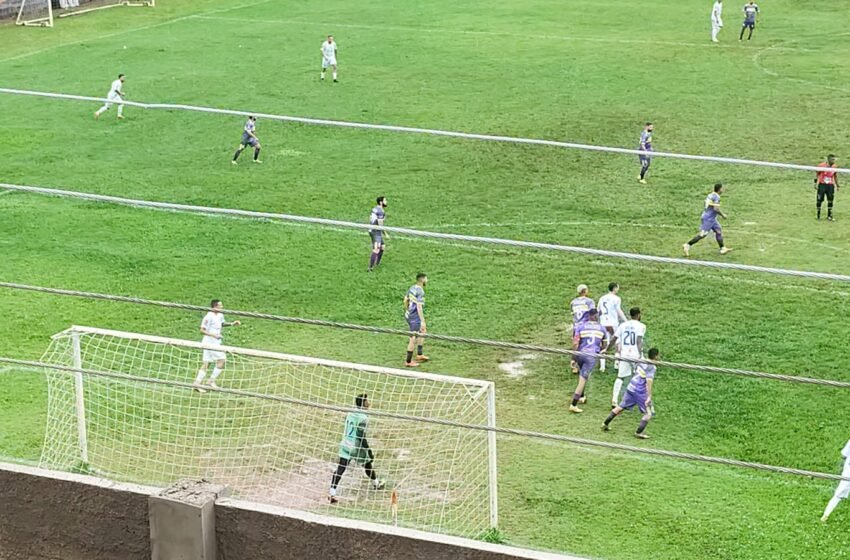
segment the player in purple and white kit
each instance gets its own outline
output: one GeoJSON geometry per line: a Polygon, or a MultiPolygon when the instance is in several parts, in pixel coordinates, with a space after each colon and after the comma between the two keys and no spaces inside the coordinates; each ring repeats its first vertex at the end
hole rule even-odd
{"type": "MultiPolygon", "coordinates": [[[[569,328],[571,338],[575,338],[577,328],[584,319],[587,312],[591,309],[595,309],[595,302],[589,296],[589,291],[588,286],[584,284],[579,284],[577,288],[578,297],[574,298],[569,305],[572,320],[572,324],[569,328]]],[[[578,374],[578,367],[576,361],[572,359],[571,364],[571,369],[573,374],[578,374]]]]}
{"type": "MultiPolygon", "coordinates": [[[[379,229],[369,230],[372,246],[369,265],[367,272],[371,272],[374,268],[380,264],[385,247],[384,241],[385,233],[379,229]]],[[[370,216],[370,225],[383,226],[387,204],[386,197],[382,196],[376,198],[376,205],[372,210],[370,216]]]]}
{"type": "Polygon", "coordinates": [[[724,188],[722,184],[718,183],[714,185],[713,192],[706,197],[703,211],[701,217],[700,231],[695,237],[683,245],[683,249],[685,256],[689,256],[690,248],[707,236],[710,232],[714,231],[717,242],[720,248],[720,255],[726,254],[733,249],[725,246],[722,233],[722,228],[719,222],[718,218],[722,218],[726,219],[727,217],[720,209],[720,195],[724,192],[724,188]]]}
{"type": "MultiPolygon", "coordinates": [[[[624,411],[636,407],[644,414],[635,433],[635,437],[642,439],[647,439],[651,437],[644,433],[645,428],[652,417],[652,403],[653,385],[656,369],[654,364],[644,362],[636,365],[634,374],[619,405],[614,408],[604,422],[602,429],[609,432],[611,421],[624,411]]],[[[659,359],[659,351],[656,347],[648,351],[648,359],[653,360],[659,359]]]]}
{"type": "Polygon", "coordinates": [[[259,158],[261,147],[259,140],[256,134],[256,117],[250,115],[244,126],[241,140],[232,160],[232,165],[237,165],[237,160],[244,149],[248,146],[252,146],[254,149],[253,162],[259,164],[263,162],[259,158]]]}
{"type": "MultiPolygon", "coordinates": [[[[587,311],[583,320],[576,328],[576,332],[573,339],[573,349],[582,352],[597,354],[604,352],[608,344],[607,332],[598,321],[598,311],[594,308],[587,311]]],[[[584,411],[576,405],[586,403],[585,391],[586,383],[597,364],[597,357],[587,356],[578,356],[574,359],[580,368],[578,385],[573,395],[569,411],[573,413],[580,413],[584,411]]]]}
{"type": "Polygon", "coordinates": [[[639,144],[639,150],[648,153],[645,155],[641,154],[639,157],[641,168],[639,178],[639,182],[642,184],[646,184],[645,176],[651,166],[652,138],[652,133],[654,128],[652,122],[647,122],[644,129],[641,134],[639,144]]]}

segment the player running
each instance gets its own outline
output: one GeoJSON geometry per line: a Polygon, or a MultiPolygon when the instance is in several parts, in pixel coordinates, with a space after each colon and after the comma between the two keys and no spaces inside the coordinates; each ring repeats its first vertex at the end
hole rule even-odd
{"type": "Polygon", "coordinates": [[[639,178],[639,182],[642,184],[646,184],[645,178],[651,164],[652,141],[652,133],[654,128],[652,122],[647,122],[644,129],[641,134],[638,149],[649,154],[641,154],[639,157],[641,168],[639,178]]]}
{"type": "Polygon", "coordinates": [[[723,26],[722,17],[722,0],[716,0],[713,5],[711,16],[711,40],[716,43],[719,42],[717,37],[723,26]]]}
{"type": "Polygon", "coordinates": [[[741,30],[739,38],[739,41],[742,41],[745,30],[749,29],[748,40],[751,40],[753,32],[757,22],[759,13],[759,6],[752,0],[744,6],[743,10],[745,17],[741,30]]]}
{"type": "Polygon", "coordinates": [[[705,200],[704,207],[701,217],[701,224],[699,233],[689,241],[683,245],[683,251],[686,257],[689,257],[690,248],[708,235],[711,231],[715,231],[715,237],[720,249],[719,251],[721,255],[729,253],[732,249],[725,246],[722,233],[722,228],[719,222],[718,217],[726,219],[727,217],[720,209],[720,195],[724,192],[724,188],[722,184],[718,183],[714,185],[713,192],[708,195],[705,200]]]}
{"type": "MultiPolygon", "coordinates": [[[[652,418],[652,402],[653,386],[656,369],[654,364],[644,362],[636,364],[635,373],[626,390],[623,400],[610,412],[603,425],[602,429],[609,432],[611,421],[624,411],[637,406],[643,415],[635,433],[635,437],[648,440],[650,436],[644,433],[646,426],[652,418]]],[[[648,359],[653,360],[659,359],[659,349],[651,348],[648,353],[648,359]]]]}
{"type": "MultiPolygon", "coordinates": [[[[370,229],[369,232],[372,244],[372,250],[369,265],[367,272],[371,272],[374,268],[380,264],[385,247],[384,241],[385,233],[379,229],[370,229]]],[[[385,217],[385,211],[387,207],[387,202],[386,197],[381,196],[376,199],[376,205],[372,210],[370,216],[370,225],[374,225],[383,226],[385,217]]]]}
{"type": "Polygon", "coordinates": [[[839,189],[836,173],[833,169],[837,168],[836,157],[834,154],[828,154],[827,161],[819,163],[818,167],[824,169],[818,172],[815,178],[815,186],[817,193],[817,219],[820,220],[821,216],[821,209],[824,198],[827,200],[827,221],[833,221],[833,206],[835,191],[839,189]]]}
{"type": "MultiPolygon", "coordinates": [[[[613,282],[608,285],[608,293],[602,296],[599,300],[597,307],[600,313],[600,322],[607,332],[607,338],[609,342],[620,323],[626,321],[626,317],[621,308],[621,299],[618,295],[619,287],[619,283],[613,282]]],[[[604,371],[606,367],[606,361],[603,357],[600,361],[600,370],[604,371]]],[[[618,367],[617,362],[614,367],[618,367]]]]}
{"type": "Polygon", "coordinates": [[[345,420],[344,433],[339,448],[339,458],[337,469],[333,474],[328,497],[331,504],[337,504],[337,489],[340,481],[347,467],[352,460],[364,467],[366,473],[374,489],[379,490],[385,488],[385,483],[378,479],[373,466],[374,454],[369,446],[366,436],[368,425],[368,418],[365,412],[371,407],[366,393],[355,396],[355,403],[359,411],[348,413],[345,420]]]}
{"type": "MultiPolygon", "coordinates": [[[[598,309],[590,309],[586,314],[585,319],[578,328],[573,340],[573,350],[597,354],[604,352],[608,344],[606,331],[598,321],[598,309]]],[[[586,384],[597,363],[597,357],[579,355],[575,359],[580,368],[578,385],[573,395],[569,411],[573,413],[581,413],[584,411],[576,405],[586,403],[585,389],[586,384]]]]}
{"type": "MultiPolygon", "coordinates": [[[[240,321],[227,322],[222,313],[223,305],[221,300],[215,299],[211,301],[211,309],[204,317],[200,326],[200,331],[203,335],[202,344],[209,346],[222,346],[222,328],[241,325],[240,321]]],[[[205,392],[202,386],[209,364],[214,362],[215,366],[207,386],[215,388],[217,379],[225,367],[226,356],[224,352],[211,349],[203,349],[202,365],[197,374],[194,384],[195,389],[199,392],[205,392]]]]}
{"type": "Polygon", "coordinates": [[[232,162],[233,165],[237,165],[237,160],[244,149],[248,146],[252,146],[254,149],[253,162],[259,164],[263,162],[259,158],[261,147],[259,139],[256,134],[256,123],[257,119],[253,116],[249,116],[244,126],[241,141],[233,157],[232,162]]]}
{"type": "Polygon", "coordinates": [[[427,332],[424,314],[425,298],[424,289],[428,281],[427,274],[419,272],[416,278],[416,283],[409,288],[404,298],[405,318],[408,323],[410,335],[405,363],[405,367],[418,367],[420,363],[430,360],[423,353],[424,338],[420,335],[427,332]],[[416,349],[416,356],[414,359],[414,349],[416,349]]]}
{"type": "Polygon", "coordinates": [[[113,103],[118,103],[117,114],[117,119],[124,119],[123,114],[123,105],[122,101],[124,97],[123,86],[126,77],[123,73],[118,75],[118,78],[112,82],[109,93],[107,95],[107,102],[99,109],[94,114],[94,118],[98,119],[100,115],[109,109],[113,103]]]}
{"type": "MultiPolygon", "coordinates": [[[[822,522],[826,522],[841,500],[850,497],[850,481],[841,481],[838,486],[833,496],[828,503],[821,520],[822,522]]],[[[844,459],[844,465],[842,475],[843,478],[850,478],[850,439],[841,452],[844,459]]]]}
{"type": "MultiPolygon", "coordinates": [[[[642,359],[643,355],[643,347],[646,327],[641,321],[641,310],[634,306],[630,311],[630,320],[621,323],[615,332],[611,343],[616,345],[618,355],[622,358],[642,359]]],[[[620,359],[618,369],[618,377],[614,384],[612,396],[612,409],[618,405],[624,380],[632,376],[634,372],[634,363],[620,359]]]]}
{"type": "MultiPolygon", "coordinates": [[[[575,337],[577,332],[577,328],[584,319],[587,312],[595,307],[595,302],[589,296],[589,291],[588,286],[584,284],[579,284],[577,288],[578,297],[574,298],[569,305],[572,322],[569,329],[571,339],[575,337]]],[[[571,362],[571,370],[574,375],[579,373],[577,362],[573,359],[571,362]]]]}
{"type": "Polygon", "coordinates": [[[328,67],[332,67],[332,77],[334,83],[338,82],[337,65],[337,53],[338,49],[336,44],[332,35],[328,35],[327,41],[322,43],[321,50],[323,59],[322,62],[322,68],[320,76],[321,81],[325,81],[325,72],[328,67]]]}

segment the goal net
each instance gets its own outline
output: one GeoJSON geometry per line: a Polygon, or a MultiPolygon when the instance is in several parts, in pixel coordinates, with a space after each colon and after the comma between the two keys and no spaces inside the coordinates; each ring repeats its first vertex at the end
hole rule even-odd
{"type": "Polygon", "coordinates": [[[0,20],[14,17],[17,25],[53,27],[53,19],[52,0],[9,0],[5,2],[0,1],[0,20]]]}
{"type": "Polygon", "coordinates": [[[219,388],[243,392],[238,394],[215,391],[200,393],[191,388],[205,346],[197,342],[85,327],[73,327],[54,336],[42,360],[50,364],[120,375],[110,377],[78,372],[47,369],[48,403],[46,433],[41,463],[46,468],[92,473],[120,480],[164,486],[185,477],[202,478],[230,486],[237,497],[293,508],[476,538],[497,524],[495,435],[490,432],[380,416],[389,413],[470,424],[495,426],[495,392],[490,382],[231,347],[217,348],[226,354],[226,366],[218,381],[219,388]],[[367,393],[372,404],[367,436],[378,476],[387,483],[385,490],[375,490],[361,467],[351,462],[338,489],[339,504],[331,505],[327,499],[332,473],[336,470],[346,413],[326,407],[353,407],[356,394],[367,393]]]}

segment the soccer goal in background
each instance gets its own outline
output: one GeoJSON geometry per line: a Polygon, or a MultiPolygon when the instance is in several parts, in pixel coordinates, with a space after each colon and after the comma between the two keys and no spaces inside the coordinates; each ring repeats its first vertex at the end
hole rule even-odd
{"type": "Polygon", "coordinates": [[[381,412],[495,427],[495,390],[491,382],[232,347],[215,348],[227,354],[226,368],[218,380],[220,388],[242,391],[243,395],[214,391],[200,393],[183,384],[192,384],[205,346],[198,342],[85,327],[73,327],[54,336],[42,360],[50,365],[117,374],[114,378],[81,371],[46,370],[49,404],[41,465],[47,468],[91,473],[113,479],[164,486],[186,477],[201,477],[230,486],[236,497],[299,509],[476,538],[497,526],[496,439],[493,432],[374,415],[381,412]],[[375,454],[374,467],[388,487],[375,491],[361,467],[351,463],[339,487],[339,504],[329,505],[327,494],[337,458],[346,413],[326,407],[353,407],[356,394],[367,393],[372,405],[367,438],[375,454]]]}
{"type": "Polygon", "coordinates": [[[0,2],[0,20],[6,17],[10,17],[14,14],[16,25],[51,27],[53,26],[53,11],[52,0],[11,0],[5,3],[0,2]]]}
{"type": "Polygon", "coordinates": [[[65,5],[61,7],[68,8],[58,13],[58,17],[61,18],[84,14],[99,10],[117,7],[155,7],[155,0],[77,0],[61,0],[65,5]]]}
{"type": "Polygon", "coordinates": [[[116,7],[155,7],[155,0],[37,0],[0,0],[0,20],[14,17],[17,25],[32,26],[53,27],[54,19],[54,7],[58,9],[55,13],[56,17],[61,18],[88,13],[93,11],[116,7]]]}

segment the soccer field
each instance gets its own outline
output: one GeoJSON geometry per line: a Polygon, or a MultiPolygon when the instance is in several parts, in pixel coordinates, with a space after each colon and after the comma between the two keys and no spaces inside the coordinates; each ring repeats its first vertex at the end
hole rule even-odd
{"type": "MultiPolygon", "coordinates": [[[[58,21],[55,29],[0,27],[0,87],[102,96],[120,71],[130,100],[189,104],[260,112],[636,148],[643,123],[653,121],[655,150],[810,164],[836,152],[841,167],[849,167],[850,1],[766,1],[752,41],[737,42],[742,2],[727,2],[720,45],[709,42],[711,2],[544,0],[398,2],[162,0],[155,9],[116,9],[58,21]],[[320,43],[331,32],[339,45],[340,83],[319,82],[320,43]]],[[[704,198],[716,181],[726,184],[724,235],[733,252],[720,258],[711,236],[693,248],[691,258],[850,274],[850,203],[837,194],[835,222],[815,221],[812,173],[655,158],[647,185],[637,184],[637,157],[376,131],[258,121],[264,165],[229,164],[245,119],[222,115],[127,108],[122,122],[112,109],[95,122],[97,104],[1,95],[2,182],[209,206],[267,211],[364,222],[377,195],[388,196],[387,225],[672,256],[696,233],[704,198]]],[[[849,381],[850,285],[774,275],[663,265],[390,235],[381,267],[368,275],[369,237],[359,231],[148,210],[17,193],[0,195],[0,280],[206,305],[215,296],[229,308],[402,328],[401,300],[419,270],[428,272],[427,327],[437,333],[566,347],[566,304],[583,282],[597,299],[612,280],[620,282],[624,307],[641,306],[651,344],[662,349],[663,359],[849,381]]],[[[834,483],[514,438],[499,439],[500,531],[508,543],[608,559],[850,559],[850,504],[841,504],[826,526],[818,522],[834,483]]],[[[656,384],[657,417],[649,424],[649,446],[834,473],[850,430],[850,391],[660,368],[656,384]]],[[[564,359],[537,355],[511,376],[499,364],[518,361],[518,352],[428,342],[429,371],[496,382],[498,425],[632,444],[637,414],[626,414],[603,434],[614,374],[594,374],[583,415],[567,415],[575,380],[564,359]]],[[[50,336],[75,324],[189,339],[197,339],[200,314],[0,290],[0,355],[36,360],[48,346],[50,336]]],[[[227,344],[393,367],[404,363],[404,338],[256,321],[229,332],[227,344]]],[[[46,384],[40,376],[4,369],[0,375],[0,457],[38,461],[44,435],[46,384]]]]}

